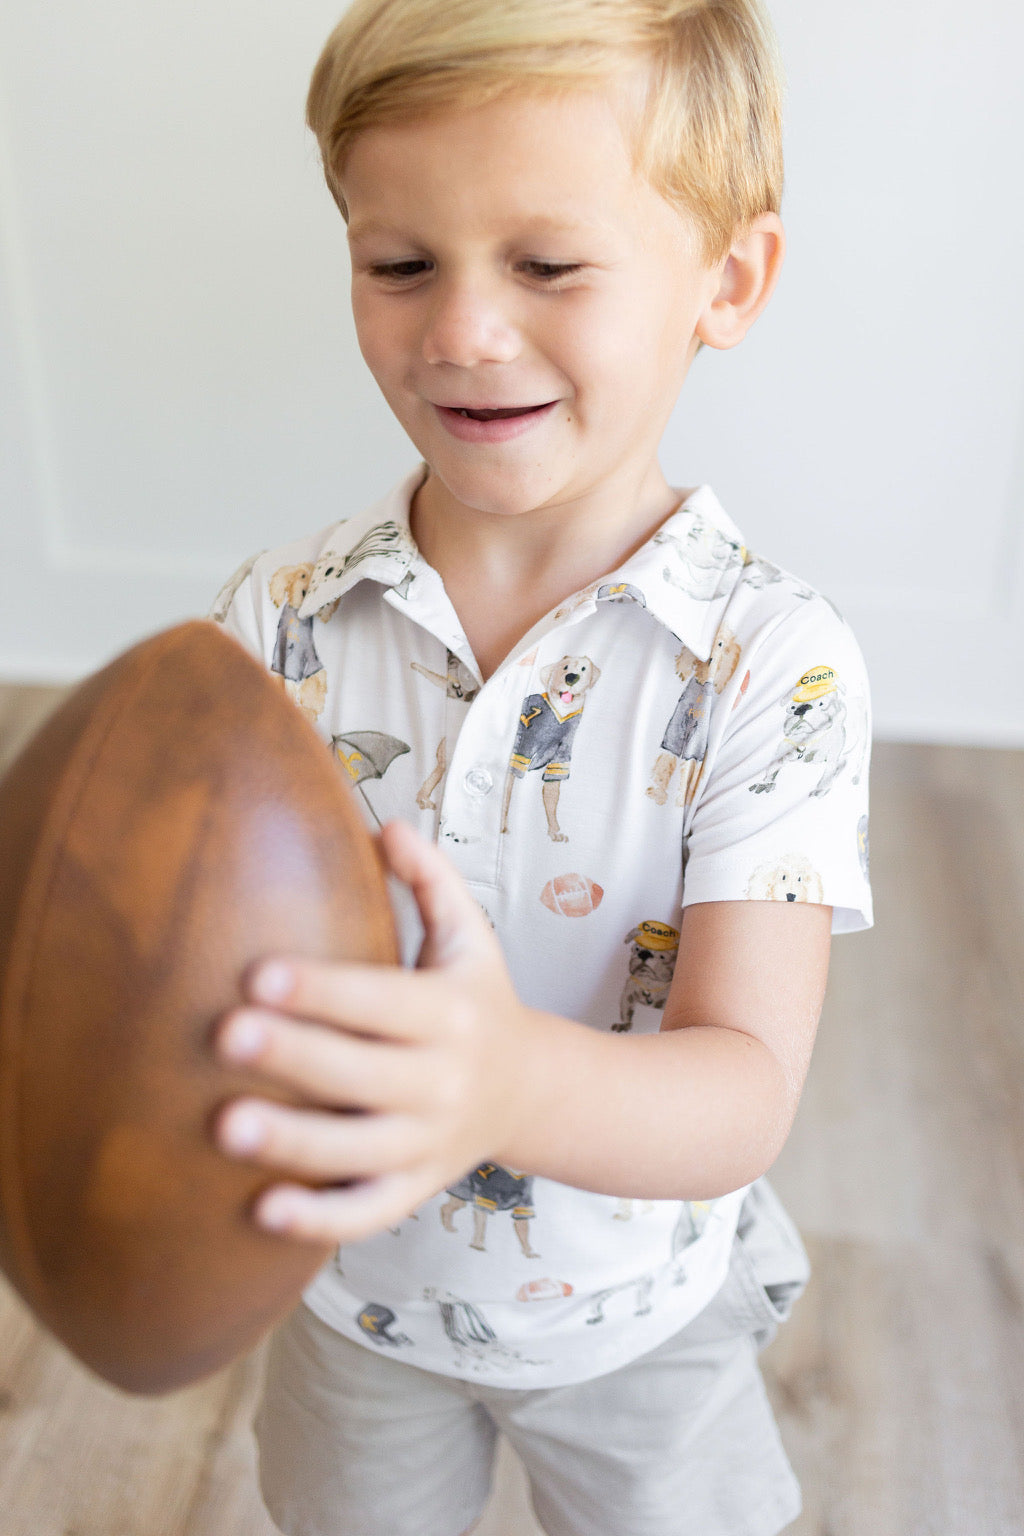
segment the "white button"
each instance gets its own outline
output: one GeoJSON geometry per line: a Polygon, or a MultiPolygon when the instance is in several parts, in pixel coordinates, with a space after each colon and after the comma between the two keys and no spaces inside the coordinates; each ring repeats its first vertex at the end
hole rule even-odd
{"type": "Polygon", "coordinates": [[[493,779],[491,775],[486,769],[476,768],[467,772],[464,778],[464,784],[467,791],[472,795],[482,797],[489,793],[493,787],[493,779]]]}

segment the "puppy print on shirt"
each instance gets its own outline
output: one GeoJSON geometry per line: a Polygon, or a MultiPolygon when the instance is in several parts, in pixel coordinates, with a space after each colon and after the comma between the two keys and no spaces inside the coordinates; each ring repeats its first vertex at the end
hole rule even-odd
{"type": "Polygon", "coordinates": [[[679,780],[676,803],[681,807],[689,805],[694,798],[707,749],[713,697],[722,692],[737,670],[741,657],[741,650],[733,632],[724,627],[718,632],[708,661],[701,661],[684,646],[676,659],[676,673],[685,686],[667,726],[646,794],[659,805],[665,805],[673,772],[679,765],[679,780]]]}
{"type": "Polygon", "coordinates": [[[745,894],[747,899],[800,903],[822,904],[824,897],[823,883],[820,875],[807,858],[800,854],[788,854],[778,859],[764,863],[755,870],[749,879],[745,894]]]}
{"type": "Polygon", "coordinates": [[[659,921],[646,920],[630,931],[624,942],[631,945],[629,960],[629,976],[621,995],[619,1021],[611,1025],[614,1032],[628,1032],[632,1027],[636,1007],[641,1003],[663,1011],[668,997],[678,955],[680,935],[677,929],[659,921]]]}
{"type": "Polygon", "coordinates": [[[582,715],[587,694],[600,678],[600,671],[588,656],[565,656],[541,670],[541,678],[546,691],[542,694],[531,694],[524,700],[505,785],[501,832],[508,833],[508,816],[515,781],[532,771],[542,771],[542,798],[550,840],[567,843],[568,836],[561,831],[557,816],[561,784],[569,778],[572,748],[582,715]]]}
{"type": "MultiPolygon", "coordinates": [[[[325,706],[327,690],[327,674],[317,653],[313,633],[314,618],[301,619],[297,613],[308,591],[313,567],[308,563],[278,568],[270,578],[269,593],[274,604],[281,609],[271,670],[281,677],[288,694],[314,724],[325,706]]],[[[323,623],[333,614],[336,604],[330,604],[317,615],[323,623]]]]}
{"type": "Polygon", "coordinates": [[[831,600],[764,558],[748,550],[746,551],[741,579],[745,585],[758,590],[785,582],[796,598],[807,601],[820,597],[842,623],[843,615],[831,600]]]}
{"type": "Polygon", "coordinates": [[[527,1359],[518,1351],[502,1343],[480,1307],[449,1291],[428,1286],[424,1291],[424,1299],[437,1304],[445,1334],[454,1349],[455,1358],[461,1368],[476,1371],[497,1367],[509,1370],[522,1365],[544,1365],[548,1361],[527,1359]]]}
{"type": "MultiPolygon", "coordinates": [[[[368,561],[381,562],[383,577],[392,576],[395,557],[407,564],[416,556],[417,549],[410,532],[391,519],[367,530],[359,541],[344,556],[328,549],[321,555],[313,572],[312,581],[318,585],[334,584],[337,578],[345,577],[356,567],[368,561]],[[391,571],[387,570],[390,561],[391,571]]],[[[413,574],[407,571],[398,591],[402,597],[407,597],[413,574]]]]}
{"type": "Polygon", "coordinates": [[[810,795],[817,797],[826,795],[847,761],[847,740],[845,690],[834,670],[828,666],[814,666],[802,675],[792,696],[782,701],[785,707],[782,751],[766,771],[763,780],[749,786],[750,793],[771,793],[783,767],[792,764],[811,764],[820,769],[820,779],[810,795]]]}
{"type": "Polygon", "coordinates": [[[214,622],[224,624],[234,597],[250,574],[261,554],[258,553],[246,560],[228,580],[220,590],[209,613],[209,618],[214,622]]]}
{"type": "Polygon", "coordinates": [[[602,603],[629,603],[641,608],[648,607],[644,593],[632,583],[624,581],[593,582],[576,592],[551,613],[553,622],[559,623],[583,607],[593,602],[602,603]]]}
{"type": "Polygon", "coordinates": [[[683,538],[677,532],[662,530],[653,536],[653,543],[663,545],[675,558],[674,564],[663,568],[663,579],[695,600],[711,601],[725,590],[726,579],[745,560],[746,550],[742,545],[724,535],[716,526],[700,517],[695,517],[683,538]]]}
{"type": "Polygon", "coordinates": [[[652,1310],[651,1298],[656,1276],[652,1273],[648,1273],[595,1293],[591,1298],[591,1311],[586,1320],[587,1325],[598,1325],[605,1322],[605,1308],[608,1303],[621,1296],[627,1297],[627,1310],[632,1303],[632,1316],[639,1317],[650,1314],[652,1310]]]}
{"type": "Polygon", "coordinates": [[[447,672],[443,675],[430,669],[415,661],[410,663],[410,668],[444,691],[447,698],[470,704],[477,696],[480,690],[479,686],[459,658],[449,649],[447,653],[447,672]]]}
{"type": "Polygon", "coordinates": [[[539,1258],[530,1245],[529,1223],[536,1213],[532,1203],[533,1177],[518,1173],[495,1163],[485,1163],[447,1189],[450,1198],[439,1211],[445,1231],[456,1234],[455,1215],[470,1203],[473,1208],[473,1234],[469,1248],[482,1252],[486,1251],[485,1241],[489,1215],[509,1211],[520,1248],[526,1258],[539,1258]]]}
{"type": "Polygon", "coordinates": [[[750,550],[745,550],[741,579],[744,584],[758,590],[764,590],[767,586],[779,584],[785,579],[782,569],[750,550]]]}
{"type": "MultiPolygon", "coordinates": [[[[414,661],[410,663],[411,669],[444,690],[446,698],[471,704],[479,692],[479,687],[456,655],[449,649],[447,653],[447,670],[444,676],[414,661]]],[[[434,810],[438,807],[432,797],[444,777],[447,766],[446,754],[447,742],[443,735],[437,749],[435,766],[415,795],[417,804],[422,810],[434,810]]]]}

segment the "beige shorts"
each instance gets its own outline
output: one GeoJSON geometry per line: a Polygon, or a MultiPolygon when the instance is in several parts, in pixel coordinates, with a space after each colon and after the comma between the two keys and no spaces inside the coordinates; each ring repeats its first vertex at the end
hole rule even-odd
{"type": "Polygon", "coordinates": [[[807,1260],[794,1228],[764,1180],[754,1186],[744,1206],[726,1283],[708,1307],[675,1337],[625,1367],[581,1384],[538,1390],[494,1388],[425,1371],[344,1339],[301,1304],[272,1338],[264,1396],[256,1418],[261,1490],[269,1513],[285,1536],[460,1536],[481,1516],[488,1497],[497,1434],[506,1435],[525,1466],[538,1521],[550,1536],[775,1536],[800,1512],[800,1491],[780,1441],[755,1358],[806,1283],[807,1260]]]}

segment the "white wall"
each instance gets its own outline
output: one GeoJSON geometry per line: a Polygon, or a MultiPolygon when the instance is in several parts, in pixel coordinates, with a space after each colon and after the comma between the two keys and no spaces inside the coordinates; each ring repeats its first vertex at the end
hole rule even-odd
{"type": "MultiPolygon", "coordinates": [[[[347,313],[345,240],[301,122],[307,76],[341,0],[306,0],[298,8],[254,0],[48,0],[0,0],[0,676],[21,680],[78,677],[144,634],[204,610],[221,581],[246,554],[358,508],[416,459],[376,393],[356,350],[347,313]]],[[[789,77],[787,221],[791,251],[779,295],[743,348],[699,358],[665,440],[665,467],[676,484],[711,480],[756,547],[825,589],[853,621],[871,665],[880,735],[1024,745],[1024,319],[1022,178],[1024,14],[1014,0],[860,0],[774,1],[789,77]]]]}

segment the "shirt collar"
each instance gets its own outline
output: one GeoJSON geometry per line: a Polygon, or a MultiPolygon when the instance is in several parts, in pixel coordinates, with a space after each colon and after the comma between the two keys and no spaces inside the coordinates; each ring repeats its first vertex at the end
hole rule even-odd
{"type": "MultiPolygon", "coordinates": [[[[726,607],[748,558],[742,536],[708,485],[696,489],[633,556],[609,576],[567,600],[558,611],[559,618],[581,617],[604,602],[631,602],[643,608],[667,628],[699,659],[708,659],[726,607]]],[[[414,579],[425,574],[438,579],[417,548],[410,529],[410,505],[427,472],[422,463],[378,503],[330,530],[327,546],[315,565],[299,616],[307,619],[339,599],[360,581],[372,580],[406,594],[414,579]]]]}
{"type": "Polygon", "coordinates": [[[708,660],[726,608],[749,556],[742,535],[707,484],[697,488],[625,564],[587,593],[595,605],[603,601],[631,601],[643,607],[675,635],[698,659],[708,660]]]}
{"type": "Polygon", "coordinates": [[[329,533],[327,546],[315,564],[305,597],[298,611],[300,618],[309,618],[339,599],[361,580],[373,580],[386,587],[407,586],[419,572],[429,570],[414,541],[410,527],[410,505],[425,476],[425,466],[421,465],[400,482],[387,496],[359,514],[336,525],[329,533]]]}

